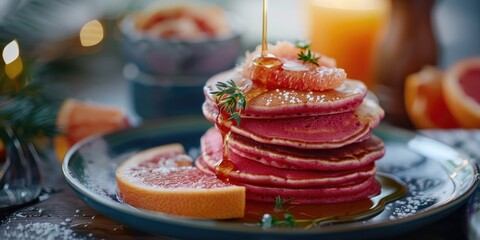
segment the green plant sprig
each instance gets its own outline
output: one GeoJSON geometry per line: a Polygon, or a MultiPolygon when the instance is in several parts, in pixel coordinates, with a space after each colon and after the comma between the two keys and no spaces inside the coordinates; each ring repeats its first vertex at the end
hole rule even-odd
{"type": "Polygon", "coordinates": [[[276,217],[269,214],[264,214],[260,223],[260,224],[263,228],[280,227],[284,226],[287,227],[293,227],[297,226],[297,223],[295,217],[291,214],[288,213],[284,214],[284,220],[280,220],[276,217]]]}
{"type": "Polygon", "coordinates": [[[33,144],[41,158],[47,157],[42,150],[45,146],[44,141],[55,136],[59,131],[56,125],[56,119],[57,107],[53,99],[49,99],[43,92],[44,85],[36,78],[42,71],[41,66],[35,65],[30,65],[27,60],[22,73],[14,79],[10,79],[5,72],[0,70],[0,140],[6,145],[12,144],[14,138],[24,142],[33,144]],[[11,129],[13,135],[8,133],[8,129],[11,129]]]}
{"type": "Polygon", "coordinates": [[[315,65],[318,66],[318,60],[321,58],[316,56],[315,55],[309,48],[310,48],[310,42],[306,41],[298,41],[298,39],[295,43],[296,47],[301,49],[302,50],[299,54],[298,52],[298,60],[300,60],[306,63],[310,63],[315,65]]]}
{"type": "Polygon", "coordinates": [[[238,127],[241,122],[241,114],[246,108],[246,97],[243,92],[241,88],[237,86],[233,80],[230,80],[226,82],[220,82],[216,83],[216,88],[217,86],[218,91],[213,91],[209,93],[216,95],[216,101],[220,109],[220,112],[225,111],[230,115],[229,120],[235,120],[238,127]]]}
{"type": "Polygon", "coordinates": [[[288,211],[294,207],[294,206],[285,207],[285,206],[295,198],[291,198],[283,199],[278,195],[275,200],[274,211],[275,213],[284,212],[286,213],[283,216],[283,221],[277,217],[267,213],[265,213],[259,223],[261,227],[267,229],[267,228],[282,227],[301,227],[304,229],[308,229],[313,227],[322,222],[327,221],[333,219],[330,217],[324,217],[313,219],[298,219],[292,214],[288,211]]]}
{"type": "Polygon", "coordinates": [[[298,55],[298,60],[300,60],[304,62],[313,64],[317,66],[319,65],[318,62],[318,61],[320,57],[316,57],[311,51],[310,49],[306,49],[306,51],[301,51],[298,55]]]}
{"type": "Polygon", "coordinates": [[[284,215],[284,219],[282,220],[279,219],[275,216],[273,216],[269,214],[264,214],[260,222],[260,224],[263,228],[280,227],[295,227],[297,226],[297,222],[296,218],[291,214],[287,212],[295,206],[291,206],[287,207],[285,205],[287,204],[295,198],[291,198],[283,199],[279,196],[277,196],[275,200],[274,211],[274,212],[278,213],[279,212],[286,212],[284,215]]]}
{"type": "Polygon", "coordinates": [[[290,206],[286,208],[285,207],[286,204],[294,199],[295,198],[289,198],[282,200],[280,196],[278,196],[277,195],[275,204],[274,209],[275,212],[287,212],[292,208],[295,206],[290,206]]]}

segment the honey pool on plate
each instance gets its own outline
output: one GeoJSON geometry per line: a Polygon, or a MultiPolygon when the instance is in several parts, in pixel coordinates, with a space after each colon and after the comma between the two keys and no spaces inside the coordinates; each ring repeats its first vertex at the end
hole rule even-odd
{"type": "Polygon", "coordinates": [[[384,209],[385,205],[402,197],[407,193],[407,188],[400,180],[393,176],[385,174],[377,174],[377,180],[381,185],[381,193],[373,198],[359,200],[352,202],[331,204],[315,205],[288,205],[281,210],[275,209],[275,206],[269,203],[264,203],[252,201],[247,201],[244,218],[235,221],[250,224],[258,224],[265,214],[269,214],[280,220],[284,219],[286,213],[292,214],[296,219],[297,227],[308,229],[315,226],[327,224],[343,223],[356,221],[371,217],[379,213],[384,209]]]}

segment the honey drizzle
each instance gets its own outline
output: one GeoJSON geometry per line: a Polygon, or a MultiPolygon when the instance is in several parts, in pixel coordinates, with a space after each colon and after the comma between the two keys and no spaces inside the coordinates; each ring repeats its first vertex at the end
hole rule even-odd
{"type": "MultiPolygon", "coordinates": [[[[228,147],[231,125],[235,124],[226,113],[220,111],[217,116],[215,125],[222,135],[223,147],[223,154],[222,159],[219,159],[215,167],[216,174],[221,179],[228,182],[229,181],[228,176],[231,171],[235,170],[235,166],[230,159],[228,147]]],[[[257,70],[261,73],[264,69],[271,69],[282,65],[281,61],[274,56],[268,53],[267,34],[268,4],[268,0],[263,0],[262,37],[262,51],[261,55],[253,60],[253,64],[255,68],[261,68],[257,70]]],[[[254,83],[252,87],[245,93],[247,102],[256,96],[266,91],[265,87],[254,83]]],[[[252,80],[257,78],[252,74],[252,80]]]]}
{"type": "Polygon", "coordinates": [[[268,53],[267,38],[267,27],[268,21],[267,23],[268,17],[268,0],[263,0],[263,10],[262,35],[262,51],[261,56],[263,57],[267,57],[268,53]]]}
{"type": "Polygon", "coordinates": [[[216,118],[215,125],[221,134],[222,138],[223,145],[223,149],[222,159],[218,159],[217,163],[215,165],[215,171],[218,178],[226,182],[230,181],[229,180],[228,176],[230,172],[234,170],[235,166],[231,160],[228,149],[231,129],[231,125],[234,123],[225,112],[220,111],[216,118]]]}

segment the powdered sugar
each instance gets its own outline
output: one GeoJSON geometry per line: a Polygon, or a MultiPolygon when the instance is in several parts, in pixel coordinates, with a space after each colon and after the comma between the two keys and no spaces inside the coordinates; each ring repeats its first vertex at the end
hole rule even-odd
{"type": "Polygon", "coordinates": [[[10,240],[23,239],[27,240],[31,239],[62,240],[73,240],[94,239],[93,234],[94,233],[82,234],[76,232],[75,228],[80,227],[84,228],[90,225],[92,222],[86,222],[82,219],[76,219],[80,212],[81,211],[77,209],[73,218],[65,218],[65,220],[59,223],[46,222],[51,220],[51,214],[45,214],[45,209],[31,207],[14,213],[9,217],[3,219],[1,223],[3,231],[0,234],[0,239],[10,240]],[[32,222],[27,220],[31,218],[39,219],[38,222],[32,222]]]}
{"type": "Polygon", "coordinates": [[[58,224],[46,223],[40,223],[36,222],[38,223],[19,224],[9,232],[3,235],[8,239],[72,239],[70,240],[79,239],[85,239],[83,238],[78,238],[72,230],[58,224]]]}

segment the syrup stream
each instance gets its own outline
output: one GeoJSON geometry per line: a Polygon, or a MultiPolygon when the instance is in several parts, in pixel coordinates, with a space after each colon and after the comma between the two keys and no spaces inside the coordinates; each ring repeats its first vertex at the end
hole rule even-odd
{"type": "Polygon", "coordinates": [[[268,53],[267,40],[267,31],[268,7],[268,0],[263,0],[263,18],[262,41],[262,57],[267,57],[268,53]]]}
{"type": "MultiPolygon", "coordinates": [[[[216,173],[218,177],[225,181],[229,182],[228,175],[231,171],[235,170],[235,166],[230,160],[228,146],[231,125],[235,124],[234,121],[230,120],[228,115],[220,111],[216,119],[216,126],[221,133],[223,141],[223,157],[217,162],[216,167],[216,173]]],[[[254,59],[253,63],[257,68],[266,69],[270,69],[281,65],[281,61],[274,56],[268,53],[267,36],[268,0],[263,0],[263,18],[262,41],[262,53],[258,58],[254,59]]],[[[249,98],[255,97],[254,96],[253,92],[257,94],[263,91],[251,91],[256,88],[252,86],[252,89],[245,93],[248,97],[247,98],[247,103],[249,98]]],[[[252,79],[255,79],[257,77],[252,75],[252,79]]]]}

